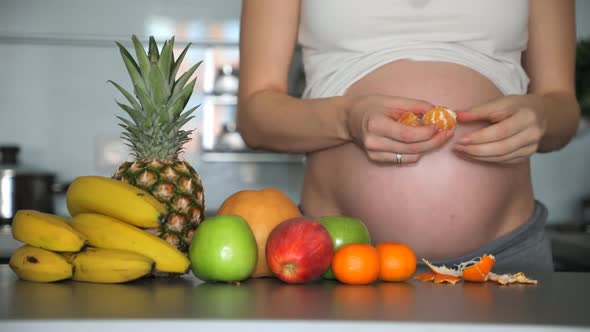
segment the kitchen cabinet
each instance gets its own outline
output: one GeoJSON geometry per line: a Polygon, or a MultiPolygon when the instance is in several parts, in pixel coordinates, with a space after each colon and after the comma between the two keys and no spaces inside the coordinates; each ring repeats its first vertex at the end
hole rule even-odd
{"type": "Polygon", "coordinates": [[[19,281],[7,265],[0,265],[0,331],[28,330],[61,331],[75,330],[94,331],[133,330],[150,331],[174,330],[249,331],[292,331],[311,330],[332,331],[490,331],[531,330],[540,331],[589,330],[590,317],[587,313],[590,274],[561,272],[529,275],[540,282],[536,285],[520,285],[502,286],[491,283],[464,283],[439,285],[412,280],[401,283],[377,283],[366,286],[345,285],[335,281],[321,281],[300,285],[290,285],[273,278],[250,279],[237,286],[219,283],[204,283],[190,275],[172,279],[144,279],[126,284],[97,284],[69,281],[47,284],[19,281]]]}

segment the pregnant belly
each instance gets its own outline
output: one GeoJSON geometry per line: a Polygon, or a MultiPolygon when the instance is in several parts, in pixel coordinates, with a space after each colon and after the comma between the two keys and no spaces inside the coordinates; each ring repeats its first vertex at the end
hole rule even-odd
{"type": "MultiPolygon", "coordinates": [[[[534,209],[528,163],[514,166],[505,166],[462,159],[451,150],[454,142],[466,133],[484,127],[484,123],[473,124],[459,124],[452,139],[439,149],[425,154],[417,164],[400,165],[375,163],[369,160],[363,150],[352,143],[308,154],[307,169],[302,196],[302,206],[306,213],[313,216],[337,214],[359,217],[367,224],[374,242],[391,241],[402,241],[412,246],[419,257],[428,257],[432,259],[449,258],[469,253],[525,222],[534,209]]],[[[464,109],[501,96],[499,90],[483,76],[462,66],[446,63],[397,61],[377,69],[351,86],[346,94],[357,95],[378,93],[426,100],[437,105],[444,105],[453,109],[464,109]]]]}

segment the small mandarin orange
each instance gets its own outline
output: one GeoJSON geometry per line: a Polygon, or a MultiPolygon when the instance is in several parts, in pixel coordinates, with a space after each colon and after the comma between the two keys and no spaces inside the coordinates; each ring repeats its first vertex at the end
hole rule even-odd
{"type": "Polygon", "coordinates": [[[432,109],[428,111],[423,115],[422,120],[422,125],[431,125],[436,124],[441,130],[452,129],[457,124],[455,112],[451,110],[441,106],[437,106],[432,109]]]}
{"type": "Polygon", "coordinates": [[[420,126],[420,120],[418,116],[411,112],[405,112],[400,116],[399,121],[401,123],[407,125],[417,127],[415,126],[420,126]]]}
{"type": "Polygon", "coordinates": [[[379,262],[380,266],[379,279],[383,281],[391,281],[393,282],[404,281],[410,278],[416,270],[417,260],[415,254],[411,248],[405,244],[401,243],[387,242],[377,244],[376,248],[379,255],[379,262]]]}
{"type": "Polygon", "coordinates": [[[337,280],[343,283],[355,285],[364,285],[369,284],[377,280],[379,273],[379,259],[377,250],[373,245],[362,243],[353,243],[344,245],[337,250],[334,255],[332,261],[332,270],[334,275],[337,280]]]}

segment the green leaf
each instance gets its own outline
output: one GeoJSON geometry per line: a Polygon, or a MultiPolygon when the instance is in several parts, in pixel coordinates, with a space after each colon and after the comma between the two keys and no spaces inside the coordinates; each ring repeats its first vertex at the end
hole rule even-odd
{"type": "Polygon", "coordinates": [[[176,134],[182,127],[185,124],[189,121],[194,118],[194,116],[190,116],[191,114],[198,106],[196,106],[187,111],[182,113],[176,120],[167,124],[163,127],[162,128],[162,132],[164,133],[168,133],[169,138],[173,138],[176,134]]]}
{"type": "Polygon", "coordinates": [[[169,92],[167,88],[167,84],[166,80],[157,66],[153,66],[150,71],[148,78],[151,89],[152,94],[154,103],[154,105],[165,105],[168,100],[169,92]]]}
{"type": "Polygon", "coordinates": [[[134,88],[135,93],[138,98],[146,111],[147,112],[153,111],[153,105],[151,101],[150,96],[142,76],[141,76],[139,67],[131,55],[121,44],[117,43],[119,46],[120,52],[127,69],[132,81],[134,88]]]}
{"type": "Polygon", "coordinates": [[[124,128],[128,130],[134,127],[136,125],[127,119],[120,116],[117,116],[117,117],[125,126],[124,128]]]}
{"type": "Polygon", "coordinates": [[[181,113],[191,96],[197,79],[194,79],[180,91],[181,92],[172,97],[174,98],[169,102],[169,108],[173,110],[174,114],[174,117],[181,113]]]}
{"type": "Polygon", "coordinates": [[[202,61],[194,65],[187,71],[174,83],[174,87],[172,91],[172,96],[174,96],[178,94],[182,89],[199,66],[200,65],[202,61]]]}
{"type": "Polygon", "coordinates": [[[132,108],[130,106],[117,102],[117,105],[123,109],[131,118],[135,123],[136,124],[138,124],[142,122],[143,117],[141,112],[132,108]]]}
{"type": "MultiPolygon", "coordinates": [[[[173,55],[174,39],[174,35],[170,40],[164,43],[161,54],[158,64],[160,70],[164,77],[169,78],[170,73],[172,69],[173,63],[173,55]]],[[[170,87],[172,83],[168,80],[167,83],[170,87]]]]}
{"type": "MultiPolygon", "coordinates": [[[[195,117],[190,115],[201,105],[198,105],[180,114],[175,121],[175,123],[185,121],[184,123],[185,123],[195,117]]],[[[174,128],[174,131],[178,131],[180,128],[179,126],[178,128],[174,128]]]]}
{"type": "Polygon", "coordinates": [[[176,75],[188,50],[191,45],[191,43],[189,43],[183,50],[175,62],[174,62],[171,73],[169,77],[170,81],[170,84],[173,85],[175,80],[176,75]]]}
{"type": "MultiPolygon", "coordinates": [[[[128,59],[130,64],[134,67],[137,72],[141,71],[140,70],[137,64],[131,55],[123,45],[118,42],[115,42],[119,49],[125,63],[127,66],[127,61],[124,60],[128,59]]],[[[128,68],[127,68],[128,70],[130,69],[128,68]]]]}
{"type": "Polygon", "coordinates": [[[115,82],[110,80],[106,82],[108,82],[114,85],[125,97],[129,102],[133,108],[137,109],[141,109],[141,106],[137,101],[131,94],[118,84],[115,82]]]}
{"type": "Polygon", "coordinates": [[[188,117],[188,118],[181,120],[178,121],[176,126],[178,127],[178,129],[182,128],[185,124],[193,118],[194,117],[188,117]]]}
{"type": "Polygon", "coordinates": [[[150,66],[148,57],[143,46],[139,40],[134,34],[132,38],[138,63],[143,77],[147,77],[149,73],[150,69],[150,66]]]}
{"type": "Polygon", "coordinates": [[[152,64],[157,64],[157,63],[159,59],[159,53],[158,49],[157,44],[153,36],[150,36],[149,39],[149,54],[148,52],[149,59],[152,64]]]}

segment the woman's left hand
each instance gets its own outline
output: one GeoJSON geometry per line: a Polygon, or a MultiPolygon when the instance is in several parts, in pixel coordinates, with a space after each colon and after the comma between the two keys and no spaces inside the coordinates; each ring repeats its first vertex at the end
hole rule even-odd
{"type": "Polygon", "coordinates": [[[513,164],[525,161],[538,150],[539,144],[546,130],[546,118],[541,97],[530,95],[523,96],[511,96],[503,97],[482,105],[477,106],[468,111],[457,111],[457,120],[464,123],[479,121],[486,121],[492,124],[476,131],[466,134],[460,138],[453,149],[468,158],[486,162],[513,164]]]}

